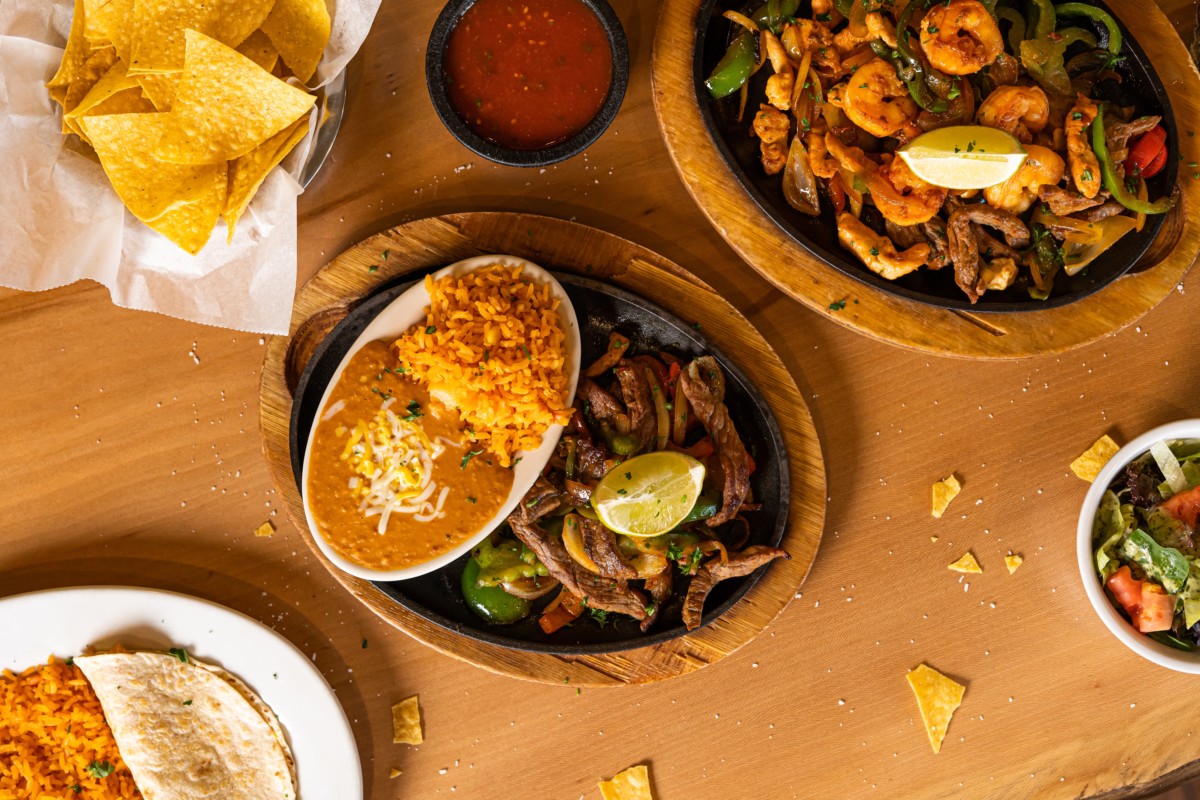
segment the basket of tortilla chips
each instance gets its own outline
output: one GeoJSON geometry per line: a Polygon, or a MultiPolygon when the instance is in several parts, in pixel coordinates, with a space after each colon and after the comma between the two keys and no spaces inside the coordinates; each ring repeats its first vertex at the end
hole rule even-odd
{"type": "Polygon", "coordinates": [[[267,175],[307,135],[316,97],[303,87],[313,76],[330,37],[331,19],[324,0],[240,0],[236,3],[206,3],[184,0],[75,0],[71,30],[59,69],[46,88],[63,110],[63,134],[77,136],[97,157],[118,196],[134,216],[193,256],[206,245],[219,218],[224,217],[231,241],[238,220],[267,175]]]}

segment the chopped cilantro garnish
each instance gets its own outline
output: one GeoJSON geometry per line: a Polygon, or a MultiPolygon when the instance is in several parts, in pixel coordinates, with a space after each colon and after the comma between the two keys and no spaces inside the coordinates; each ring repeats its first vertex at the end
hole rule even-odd
{"type": "Polygon", "coordinates": [[[390,249],[384,249],[381,254],[381,258],[386,261],[389,257],[390,253],[390,249]]]}
{"type": "Polygon", "coordinates": [[[96,778],[105,778],[112,774],[115,768],[112,764],[107,761],[98,762],[93,761],[88,764],[86,769],[96,778]]]}
{"type": "Polygon", "coordinates": [[[871,247],[869,253],[870,251],[870,255],[874,256],[878,256],[879,254],[879,249],[876,247],[871,247]]]}
{"type": "Polygon", "coordinates": [[[168,653],[176,658],[183,663],[188,663],[189,660],[187,652],[183,649],[179,648],[173,648],[168,651],[168,653]]]}
{"type": "Polygon", "coordinates": [[[363,649],[367,649],[368,647],[368,641],[365,637],[361,641],[361,648],[363,649]]]}
{"type": "Polygon", "coordinates": [[[434,334],[437,330],[436,326],[431,325],[426,327],[425,332],[428,336],[434,334]]]}
{"type": "Polygon", "coordinates": [[[475,497],[469,496],[466,498],[468,502],[472,504],[476,504],[477,500],[475,497]]]}
{"type": "Polygon", "coordinates": [[[193,702],[193,700],[192,699],[188,699],[182,703],[182,705],[187,706],[191,706],[193,702]]]}
{"type": "Polygon", "coordinates": [[[627,494],[627,491],[623,488],[617,490],[617,494],[619,495],[623,495],[627,494]]]}
{"type": "Polygon", "coordinates": [[[463,457],[460,464],[460,469],[465,469],[465,468],[472,457],[482,454],[484,450],[476,450],[468,451],[463,457]]]}
{"type": "Polygon", "coordinates": [[[369,273],[374,273],[378,271],[379,267],[376,265],[371,265],[368,269],[369,273]]]}

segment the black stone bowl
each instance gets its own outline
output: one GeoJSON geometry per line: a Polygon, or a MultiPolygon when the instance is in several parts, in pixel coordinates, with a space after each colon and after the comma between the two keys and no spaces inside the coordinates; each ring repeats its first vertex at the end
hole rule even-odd
{"type": "MultiPolygon", "coordinates": [[[[751,481],[754,497],[763,504],[763,509],[745,514],[750,526],[749,543],[779,546],[785,534],[790,498],[789,468],[781,432],[770,407],[736,365],[704,336],[699,324],[689,324],[642,298],[610,285],[568,274],[554,273],[573,303],[581,326],[582,362],[586,366],[606,351],[610,332],[616,329],[632,339],[635,352],[667,351],[685,359],[709,353],[719,361],[726,376],[726,402],[739,431],[757,466],[751,481]]],[[[604,626],[587,616],[549,636],[543,633],[535,621],[539,611],[551,600],[553,593],[537,603],[532,617],[514,625],[491,625],[472,613],[461,596],[460,579],[468,554],[444,568],[410,580],[374,584],[399,605],[448,630],[476,640],[513,649],[564,655],[610,653],[664,642],[686,634],[679,612],[689,579],[676,573],[675,593],[648,634],[642,634],[635,620],[614,614],[604,626]]],[[[317,348],[297,384],[291,418],[289,439],[292,468],[299,491],[307,443],[324,391],[342,358],[370,321],[393,300],[424,276],[406,276],[403,281],[386,284],[350,312],[317,348]]],[[[702,624],[706,625],[731,608],[754,584],[769,565],[745,577],[722,581],[713,589],[706,604],[702,624]]]]}
{"type": "Polygon", "coordinates": [[[619,19],[606,0],[579,0],[595,13],[606,33],[612,55],[612,80],[607,96],[598,113],[584,128],[566,141],[541,149],[519,149],[504,147],[475,133],[459,115],[452,105],[447,88],[444,59],[449,38],[463,16],[476,0],[449,0],[439,14],[427,44],[425,73],[428,91],[435,110],[446,128],[466,147],[491,161],[510,166],[527,167],[543,167],[563,161],[580,153],[588,147],[607,129],[618,113],[628,84],[630,61],[627,38],[619,19]]]}
{"type": "MultiPolygon", "coordinates": [[[[939,307],[980,312],[1036,311],[1063,306],[1096,292],[1130,270],[1150,246],[1164,222],[1165,215],[1149,216],[1141,233],[1130,233],[1076,276],[1058,273],[1051,296],[1044,301],[1032,300],[1023,286],[1017,285],[1003,292],[987,291],[977,304],[972,305],[955,283],[951,268],[933,271],[924,268],[891,282],[873,273],[838,243],[836,219],[830,203],[823,202],[820,217],[809,217],[791,208],[784,198],[781,175],[766,176],[759,161],[758,140],[750,135],[751,120],[771,69],[765,67],[752,79],[746,116],[740,125],[737,120],[738,95],[713,101],[703,83],[727,49],[731,23],[720,15],[727,9],[745,9],[737,0],[705,0],[698,13],[696,47],[693,60],[695,91],[705,124],[731,170],[759,207],[788,235],[816,258],[852,278],[905,299],[939,307]]],[[[1178,169],[1179,139],[1167,92],[1143,50],[1118,20],[1123,38],[1120,101],[1135,107],[1138,115],[1161,115],[1167,132],[1168,158],[1166,168],[1147,182],[1150,199],[1169,194],[1175,186],[1178,169]]],[[[1103,43],[1106,33],[1101,25],[1083,18],[1071,18],[1069,24],[1093,30],[1103,43]]],[[[1093,4],[1112,13],[1110,5],[1094,0],[1093,4]]],[[[808,13],[809,2],[801,2],[802,13],[808,13]]]]}

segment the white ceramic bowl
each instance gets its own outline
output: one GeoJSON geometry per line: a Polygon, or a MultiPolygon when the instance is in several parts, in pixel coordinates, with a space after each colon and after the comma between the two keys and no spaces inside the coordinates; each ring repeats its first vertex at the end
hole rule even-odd
{"type": "Polygon", "coordinates": [[[1119,472],[1123,471],[1128,464],[1149,450],[1152,444],[1159,440],[1200,439],[1200,418],[1171,423],[1154,429],[1136,438],[1120,449],[1101,471],[1086,496],[1080,513],[1077,530],[1077,560],[1084,588],[1093,607],[1100,618],[1117,639],[1139,655],[1161,666],[1191,674],[1200,674],[1200,650],[1193,652],[1182,651],[1157,642],[1136,630],[1117,610],[1105,593],[1095,567],[1093,544],[1093,524],[1103,494],[1119,472]]]}
{"type": "MultiPolygon", "coordinates": [[[[430,297],[422,281],[403,293],[381,311],[364,330],[342,360],[324,392],[308,440],[302,478],[306,520],[316,542],[326,557],[341,570],[355,576],[374,581],[393,581],[410,579],[436,570],[454,561],[472,549],[491,532],[501,525],[531,487],[553,453],[562,434],[563,426],[554,425],[543,435],[541,444],[535,451],[519,453],[520,460],[513,468],[513,485],[510,495],[494,517],[472,536],[448,552],[415,566],[393,570],[375,570],[353,562],[336,552],[320,532],[307,502],[310,462],[316,428],[325,411],[334,388],[354,355],[369,342],[384,339],[394,339],[425,320],[430,297]]],[[[546,271],[532,262],[513,256],[489,255],[460,261],[434,273],[436,279],[450,274],[460,276],[482,267],[497,264],[523,267],[525,275],[540,283],[550,284],[553,293],[560,301],[560,315],[565,334],[566,366],[568,373],[568,398],[574,397],[580,370],[581,346],[579,325],[574,309],[562,286],[546,271]]]]}

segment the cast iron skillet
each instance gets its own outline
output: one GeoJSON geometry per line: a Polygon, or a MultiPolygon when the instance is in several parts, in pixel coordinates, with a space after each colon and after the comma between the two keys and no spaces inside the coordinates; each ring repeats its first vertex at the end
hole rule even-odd
{"type": "MultiPolygon", "coordinates": [[[[584,366],[605,352],[610,332],[615,329],[632,338],[637,353],[664,349],[683,358],[709,354],[717,359],[726,375],[726,404],[757,466],[751,481],[755,498],[764,504],[763,509],[745,515],[751,526],[750,543],[778,546],[784,537],[790,497],[787,457],[778,423],[765,400],[735,365],[703,335],[700,324],[690,324],[638,296],[604,283],[567,274],[554,273],[573,302],[580,324],[584,366]]],[[[648,635],[641,633],[635,621],[614,614],[604,627],[587,617],[547,637],[532,618],[512,626],[489,625],[468,609],[461,596],[460,580],[466,556],[443,569],[411,580],[375,584],[395,602],[439,626],[476,640],[515,649],[556,654],[597,654],[636,648],[673,639],[687,633],[679,614],[688,579],[676,574],[675,594],[648,635]]],[[[325,389],[342,358],[369,322],[387,305],[417,281],[410,279],[383,285],[339,323],[317,349],[298,382],[292,412],[289,438],[293,473],[299,490],[308,436],[325,389]]],[[[746,577],[723,581],[711,590],[702,623],[710,623],[737,602],[769,565],[746,577]]],[[[537,609],[549,602],[549,596],[536,604],[537,609]]]]}
{"type": "MultiPolygon", "coordinates": [[[[757,139],[750,134],[751,124],[771,69],[765,67],[753,78],[744,122],[737,123],[737,94],[714,102],[703,83],[726,50],[731,24],[720,15],[729,8],[742,10],[748,6],[733,0],[704,0],[698,13],[696,47],[693,60],[696,96],[708,131],[736,177],[761,209],[788,235],[820,260],[852,278],[909,300],[945,308],[987,312],[1034,311],[1063,306],[1092,294],[1127,272],[1149,248],[1163,223],[1165,215],[1149,216],[1142,231],[1130,233],[1076,276],[1056,275],[1052,296],[1044,301],[1032,300],[1021,283],[1003,292],[988,291],[973,306],[954,282],[951,267],[936,271],[921,269],[895,281],[885,280],[868,269],[838,243],[836,221],[830,202],[822,198],[822,216],[813,219],[790,208],[783,196],[781,175],[767,176],[761,168],[757,139]]],[[[1175,185],[1178,168],[1178,133],[1166,90],[1142,49],[1118,20],[1124,40],[1118,71],[1124,76],[1121,104],[1134,105],[1137,115],[1160,114],[1167,132],[1168,158],[1166,168],[1147,182],[1151,200],[1169,193],[1175,185]]],[[[1104,27],[1083,18],[1071,18],[1069,24],[1092,29],[1105,41],[1104,27]]],[[[1095,0],[1091,4],[1113,13],[1106,3],[1095,0]]],[[[803,2],[801,7],[808,16],[809,2],[803,2]]]]}

